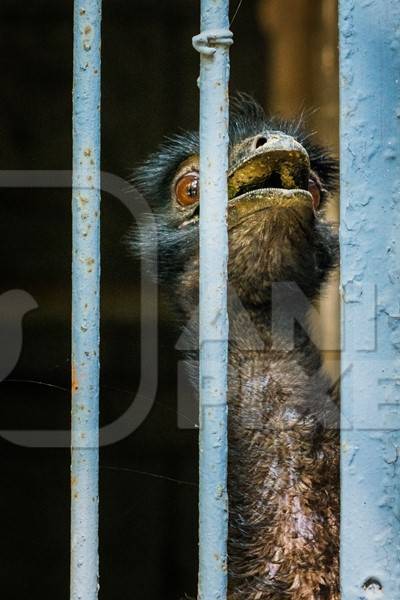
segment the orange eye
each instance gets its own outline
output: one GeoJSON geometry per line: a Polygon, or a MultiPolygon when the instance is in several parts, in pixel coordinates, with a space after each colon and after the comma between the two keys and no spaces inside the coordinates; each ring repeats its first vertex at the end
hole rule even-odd
{"type": "Polygon", "coordinates": [[[199,201],[199,175],[193,172],[183,175],[177,182],[175,188],[175,192],[176,198],[179,204],[183,206],[189,206],[194,204],[199,201]]]}
{"type": "Polygon", "coordinates": [[[312,203],[313,207],[315,210],[319,208],[320,202],[320,194],[321,196],[320,188],[318,184],[314,179],[310,178],[309,180],[308,189],[312,196],[312,203]]]}

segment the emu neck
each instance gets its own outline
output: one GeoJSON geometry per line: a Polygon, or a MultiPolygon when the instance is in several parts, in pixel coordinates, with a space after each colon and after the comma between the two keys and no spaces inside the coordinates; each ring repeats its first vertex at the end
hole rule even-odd
{"type": "MultiPolygon", "coordinates": [[[[297,579],[302,582],[304,595],[295,596],[296,600],[321,598],[313,593],[320,585],[315,574],[320,570],[319,557],[322,553],[322,546],[313,551],[320,522],[333,522],[335,529],[327,533],[328,543],[335,547],[337,527],[334,517],[337,498],[335,490],[337,466],[337,408],[330,394],[330,383],[322,372],[319,352],[304,332],[298,331],[294,341],[287,327],[272,323],[271,311],[252,307],[247,309],[235,307],[230,313],[229,395],[229,473],[230,525],[229,546],[230,600],[280,600],[297,579]],[[307,569],[301,568],[302,560],[311,566],[307,569]],[[331,424],[331,429],[324,431],[326,423],[331,424]],[[336,502],[327,501],[330,493],[336,502]]],[[[325,568],[333,572],[335,557],[329,552],[325,568]]]]}
{"type": "Polygon", "coordinates": [[[268,361],[274,356],[285,356],[289,359],[294,357],[298,361],[302,356],[317,361],[316,368],[320,368],[319,352],[311,339],[311,329],[309,325],[308,313],[309,305],[298,306],[295,314],[291,305],[285,306],[279,306],[273,310],[271,304],[256,306],[245,306],[236,299],[229,301],[229,328],[230,354],[231,358],[242,356],[241,360],[254,360],[258,354],[268,361]]]}

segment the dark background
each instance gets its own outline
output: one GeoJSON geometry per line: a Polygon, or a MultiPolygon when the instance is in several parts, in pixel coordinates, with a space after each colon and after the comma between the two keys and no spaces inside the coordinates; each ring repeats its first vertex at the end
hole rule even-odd
{"type": "MultiPolygon", "coordinates": [[[[159,324],[159,387],[156,403],[146,423],[124,441],[101,450],[100,558],[102,600],[131,597],[149,600],[177,600],[186,594],[195,595],[197,563],[197,431],[178,429],[176,410],[177,361],[182,358],[174,348],[179,335],[168,307],[161,294],[159,324]]],[[[70,301],[71,235],[70,190],[0,189],[0,193],[1,293],[16,289],[26,290],[36,301],[39,307],[26,315],[23,322],[24,345],[17,367],[0,386],[0,429],[69,428],[70,415],[70,301]]],[[[127,179],[133,167],[167,135],[181,128],[196,128],[198,108],[197,80],[199,57],[191,47],[191,37],[199,31],[198,0],[104,0],[103,28],[102,169],[127,179]]],[[[2,78],[0,97],[0,170],[71,169],[72,1],[60,0],[2,0],[0,7],[0,55],[2,78]]],[[[27,449],[2,440],[0,444],[0,574],[3,599],[68,599],[69,593],[69,451],[57,449],[27,449]]],[[[102,210],[102,353],[101,394],[102,422],[109,422],[127,409],[138,385],[140,328],[138,262],[128,254],[123,238],[132,224],[130,213],[118,200],[104,194],[102,210]]],[[[267,106],[268,38],[260,22],[259,2],[245,0],[234,23],[235,43],[232,50],[232,89],[250,92],[267,106]]],[[[6,315],[0,315],[0,325],[4,328],[6,315]]]]}

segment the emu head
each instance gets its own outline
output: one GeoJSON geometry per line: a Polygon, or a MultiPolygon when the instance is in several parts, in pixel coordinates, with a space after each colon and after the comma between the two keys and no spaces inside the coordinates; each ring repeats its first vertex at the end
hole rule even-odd
{"type": "MultiPolygon", "coordinates": [[[[242,302],[257,305],[269,303],[272,282],[295,282],[309,299],[314,299],[337,257],[337,237],[332,227],[324,219],[324,210],[330,193],[335,190],[337,177],[337,163],[327,151],[311,142],[301,122],[287,122],[267,119],[261,107],[248,97],[241,97],[233,101],[230,122],[230,140],[228,186],[229,280],[242,302]]],[[[157,223],[157,241],[144,229],[137,236],[136,245],[142,253],[158,242],[159,270],[160,281],[171,289],[180,304],[196,302],[198,290],[198,241],[199,215],[201,210],[199,180],[199,139],[197,133],[184,133],[171,138],[146,160],[136,172],[134,182],[152,207],[157,223]]]]}

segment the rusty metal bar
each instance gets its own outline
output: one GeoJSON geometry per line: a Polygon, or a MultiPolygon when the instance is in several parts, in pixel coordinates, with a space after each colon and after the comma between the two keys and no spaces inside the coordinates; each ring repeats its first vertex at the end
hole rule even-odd
{"type": "Polygon", "coordinates": [[[340,0],[341,110],[341,259],[343,331],[342,378],[342,481],[341,573],[342,600],[365,599],[393,600],[400,597],[400,303],[400,252],[399,248],[400,210],[399,196],[400,182],[400,41],[399,33],[400,7],[398,0],[370,0],[366,2],[340,0]]]}
{"type": "Polygon", "coordinates": [[[193,39],[194,46],[201,54],[200,87],[200,185],[201,203],[200,226],[200,318],[199,340],[200,350],[200,431],[199,558],[199,600],[222,600],[226,598],[227,582],[227,542],[228,520],[227,485],[227,351],[228,329],[227,306],[227,270],[228,242],[226,217],[227,207],[228,137],[229,105],[228,94],[229,72],[229,47],[232,42],[232,35],[229,29],[229,2],[225,0],[201,0],[201,33],[193,39]]]}
{"type": "Polygon", "coordinates": [[[73,198],[72,202],[73,218],[72,301],[72,409],[71,516],[71,579],[70,600],[96,600],[98,596],[98,529],[99,389],[99,311],[100,289],[100,92],[101,42],[101,0],[75,0],[74,5],[73,154],[73,198]]]}

